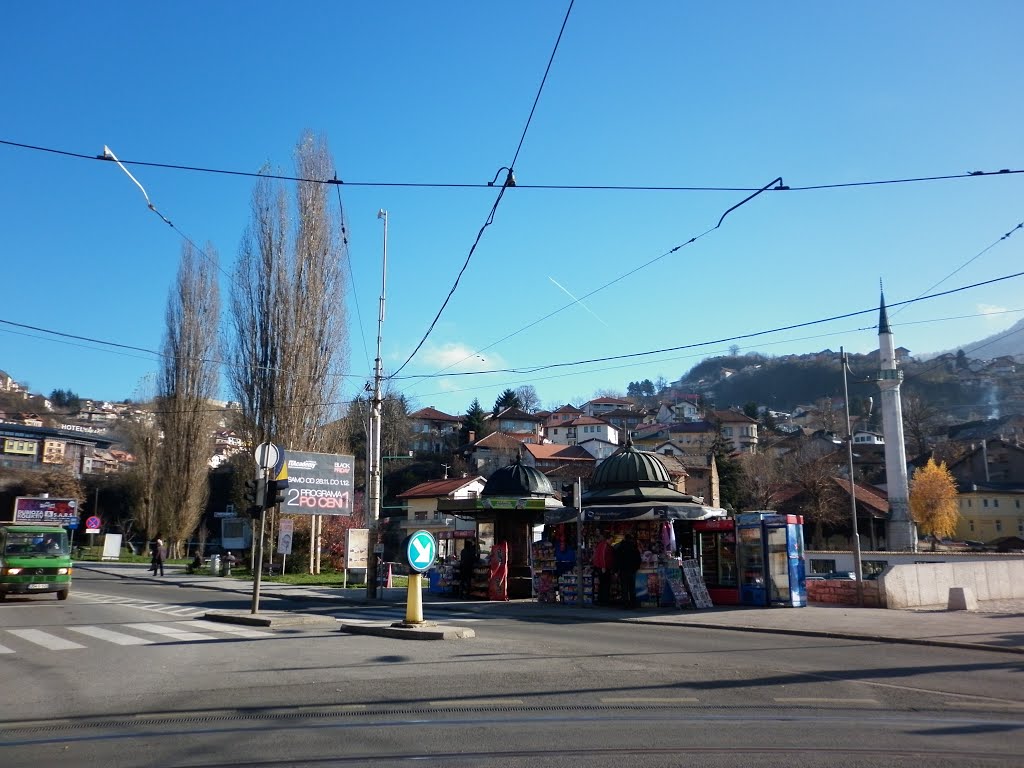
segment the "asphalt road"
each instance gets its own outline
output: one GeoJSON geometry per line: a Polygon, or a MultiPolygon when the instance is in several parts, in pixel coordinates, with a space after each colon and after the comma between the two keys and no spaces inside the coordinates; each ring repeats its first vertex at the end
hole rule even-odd
{"type": "MultiPolygon", "coordinates": [[[[249,609],[245,596],[80,573],[67,603],[43,596],[0,604],[0,766],[252,766],[399,765],[413,760],[430,765],[577,766],[704,766],[1021,765],[1024,748],[1024,668],[1019,655],[600,621],[516,621],[480,612],[448,611],[434,618],[475,629],[475,640],[422,642],[341,633],[333,628],[258,629],[205,623],[201,617],[208,609],[249,609]]],[[[264,599],[264,610],[292,609],[370,620],[402,617],[399,607],[337,608],[264,599]]]]}

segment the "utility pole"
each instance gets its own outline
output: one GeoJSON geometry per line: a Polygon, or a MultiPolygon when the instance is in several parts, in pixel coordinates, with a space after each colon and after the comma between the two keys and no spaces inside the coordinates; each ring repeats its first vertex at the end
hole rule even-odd
{"type": "Polygon", "coordinates": [[[847,454],[850,489],[852,540],[852,549],[855,571],[857,598],[858,605],[863,606],[864,600],[863,575],[862,571],[861,552],[858,529],[854,475],[853,450],[852,445],[853,439],[850,416],[847,376],[848,367],[848,358],[843,347],[840,348],[841,363],[843,370],[844,401],[845,405],[847,454]]]}
{"type": "Polygon", "coordinates": [[[376,551],[379,533],[379,518],[381,502],[381,447],[380,443],[382,406],[382,329],[385,313],[387,257],[388,212],[381,208],[376,216],[384,222],[383,231],[382,287],[379,302],[378,329],[374,374],[373,395],[369,418],[370,422],[367,434],[368,496],[368,514],[369,542],[372,552],[368,553],[367,568],[367,599],[377,599],[377,566],[378,556],[376,551]]]}

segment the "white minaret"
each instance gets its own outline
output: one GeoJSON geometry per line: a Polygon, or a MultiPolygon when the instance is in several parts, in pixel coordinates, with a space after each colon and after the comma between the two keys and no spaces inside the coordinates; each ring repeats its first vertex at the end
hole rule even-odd
{"type": "Polygon", "coordinates": [[[876,377],[881,393],[881,406],[885,444],[886,477],[890,510],[886,526],[887,549],[891,551],[916,551],[917,538],[916,527],[910,515],[908,502],[909,488],[905,453],[900,390],[903,372],[897,369],[893,336],[888,322],[883,292],[881,296],[878,332],[879,336],[879,357],[880,365],[876,377]]]}

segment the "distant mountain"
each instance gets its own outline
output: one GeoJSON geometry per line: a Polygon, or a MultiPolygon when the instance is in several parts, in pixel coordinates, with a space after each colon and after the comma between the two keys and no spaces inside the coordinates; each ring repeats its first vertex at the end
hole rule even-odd
{"type": "Polygon", "coordinates": [[[919,356],[921,360],[931,359],[947,352],[955,354],[958,350],[962,349],[969,359],[992,359],[1004,356],[1012,356],[1024,360],[1024,317],[1008,329],[987,337],[979,341],[968,343],[956,348],[942,351],[931,354],[919,356]]]}

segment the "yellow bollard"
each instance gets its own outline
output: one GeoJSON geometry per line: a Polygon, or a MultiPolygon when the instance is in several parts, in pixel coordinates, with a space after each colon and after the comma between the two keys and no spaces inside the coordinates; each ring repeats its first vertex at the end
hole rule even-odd
{"type": "Polygon", "coordinates": [[[405,624],[420,624],[424,623],[422,602],[421,573],[410,573],[408,581],[407,610],[405,620],[405,624]]]}

